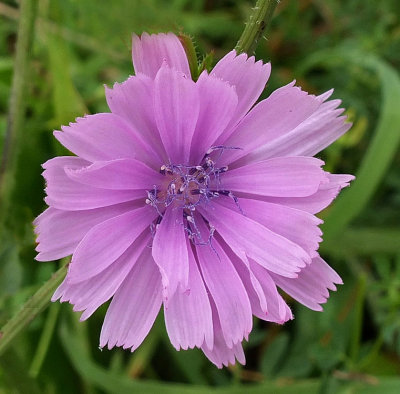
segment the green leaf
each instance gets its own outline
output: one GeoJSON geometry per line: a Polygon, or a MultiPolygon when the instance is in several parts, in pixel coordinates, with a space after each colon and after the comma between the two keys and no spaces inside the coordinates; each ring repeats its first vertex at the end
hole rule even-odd
{"type": "Polygon", "coordinates": [[[52,78],[53,94],[53,102],[55,117],[53,122],[55,127],[59,127],[60,125],[67,124],[72,121],[78,116],[82,116],[88,112],[83,100],[76,89],[73,82],[71,74],[71,69],[70,54],[64,40],[52,34],[47,34],[47,45],[49,60],[49,66],[52,78]]]}
{"type": "Polygon", "coordinates": [[[51,295],[61,282],[65,275],[68,267],[65,265],[55,272],[49,280],[41,286],[37,292],[29,299],[26,302],[22,307],[19,312],[14,315],[0,330],[0,356],[17,336],[22,331],[27,327],[32,320],[50,304],[51,295]]]}
{"type": "Polygon", "coordinates": [[[18,245],[7,237],[3,237],[2,242],[0,246],[0,260],[2,263],[0,266],[0,296],[16,293],[20,287],[22,283],[23,276],[23,272],[21,264],[18,253],[18,245]]]}
{"type": "Polygon", "coordinates": [[[356,175],[356,179],[349,190],[345,190],[332,207],[327,213],[327,220],[322,227],[325,239],[333,238],[337,235],[356,217],[363,211],[378,188],[395,156],[400,142],[400,113],[399,109],[400,97],[400,79],[398,73],[389,64],[375,56],[361,53],[350,52],[347,56],[343,56],[343,59],[348,60],[375,71],[380,80],[382,101],[379,121],[371,142],[356,175]]]}
{"type": "Polygon", "coordinates": [[[196,46],[193,37],[183,33],[180,33],[178,36],[181,43],[184,49],[188,59],[191,75],[193,80],[195,81],[197,80],[199,75],[198,71],[198,62],[196,50],[196,46]]]}
{"type": "Polygon", "coordinates": [[[368,255],[380,253],[398,253],[400,250],[400,230],[396,228],[377,228],[362,227],[358,228],[350,228],[346,229],[334,238],[328,239],[323,242],[320,249],[322,253],[327,252],[330,254],[344,257],[350,254],[355,255],[368,255]]]}

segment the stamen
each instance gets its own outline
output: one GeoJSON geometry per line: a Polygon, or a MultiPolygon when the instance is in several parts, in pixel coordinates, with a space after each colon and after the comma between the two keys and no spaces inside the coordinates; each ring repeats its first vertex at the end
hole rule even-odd
{"type": "Polygon", "coordinates": [[[215,228],[209,223],[209,235],[207,240],[202,239],[201,233],[197,227],[194,214],[197,206],[201,205],[206,206],[211,200],[222,196],[226,196],[232,198],[241,213],[243,212],[239,204],[239,200],[231,191],[221,188],[221,179],[224,173],[228,171],[228,166],[217,167],[218,160],[225,150],[240,149],[240,148],[220,145],[211,147],[204,156],[200,165],[192,166],[181,164],[165,164],[161,166],[159,172],[166,177],[167,183],[159,190],[161,186],[154,185],[152,190],[147,191],[147,196],[145,203],[155,208],[158,214],[157,220],[151,224],[150,229],[153,237],[162,219],[164,210],[173,203],[173,209],[183,208],[184,224],[184,228],[189,239],[196,245],[209,245],[214,251],[218,255],[211,242],[215,228]],[[220,151],[215,157],[209,156],[215,151],[220,151]]]}

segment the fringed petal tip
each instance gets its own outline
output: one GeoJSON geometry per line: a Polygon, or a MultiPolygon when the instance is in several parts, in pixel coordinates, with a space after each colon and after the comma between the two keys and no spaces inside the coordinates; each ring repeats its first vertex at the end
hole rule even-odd
{"type": "MultiPolygon", "coordinates": [[[[329,90],[315,97],[321,102],[321,103],[326,101],[332,95],[334,91],[333,87],[332,89],[329,90]]],[[[339,106],[340,104],[340,100],[338,100],[339,102],[339,106]]]]}
{"type": "Polygon", "coordinates": [[[132,35],[132,59],[135,73],[142,73],[154,79],[164,60],[170,67],[182,72],[187,76],[190,77],[190,70],[185,51],[178,37],[172,33],[162,33],[150,35],[144,32],[140,37],[135,34],[132,35]]]}
{"type": "Polygon", "coordinates": [[[337,174],[335,175],[339,178],[340,176],[340,187],[343,188],[347,187],[351,184],[349,183],[353,181],[357,178],[353,175],[345,174],[337,174]]]}
{"type": "Polygon", "coordinates": [[[310,309],[316,311],[323,311],[321,304],[325,304],[330,295],[329,290],[333,291],[337,290],[335,284],[341,284],[342,280],[336,272],[319,256],[313,258],[312,263],[306,267],[300,272],[299,277],[295,280],[271,274],[276,284],[284,291],[293,298],[310,309]]]}
{"type": "Polygon", "coordinates": [[[265,63],[261,60],[256,61],[255,56],[253,55],[249,56],[247,53],[243,52],[238,54],[236,50],[232,49],[224,58],[224,59],[232,61],[235,59],[246,62],[248,67],[255,66],[262,68],[267,72],[270,73],[271,71],[271,63],[269,62],[265,63]]]}
{"type": "Polygon", "coordinates": [[[238,342],[230,348],[225,345],[215,345],[211,350],[205,346],[202,347],[202,351],[206,356],[217,368],[222,369],[225,365],[225,367],[229,367],[229,365],[235,365],[236,361],[245,366],[246,361],[245,356],[241,342],[238,342]]]}

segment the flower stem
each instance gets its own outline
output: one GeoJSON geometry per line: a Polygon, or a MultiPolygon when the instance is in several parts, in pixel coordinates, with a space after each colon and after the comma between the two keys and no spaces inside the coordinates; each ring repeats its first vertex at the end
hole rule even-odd
{"type": "Polygon", "coordinates": [[[0,161],[0,212],[3,212],[2,219],[4,222],[5,213],[8,212],[8,205],[15,181],[14,180],[15,167],[19,151],[18,149],[21,133],[24,124],[26,101],[25,93],[31,48],[35,15],[37,0],[21,0],[20,13],[14,70],[10,99],[9,109],[3,150],[0,161]]]}
{"type": "Polygon", "coordinates": [[[39,289],[22,307],[19,312],[6,323],[0,330],[0,355],[5,351],[8,346],[19,333],[42,311],[47,307],[50,302],[51,295],[61,282],[67,271],[67,265],[63,265],[60,269],[53,274],[49,280],[42,285],[39,289]]]}
{"type": "Polygon", "coordinates": [[[257,0],[256,6],[253,8],[248,21],[247,20],[246,26],[235,48],[237,53],[246,53],[250,56],[253,55],[259,40],[265,33],[272,19],[273,14],[276,7],[280,0],[257,0]]]}

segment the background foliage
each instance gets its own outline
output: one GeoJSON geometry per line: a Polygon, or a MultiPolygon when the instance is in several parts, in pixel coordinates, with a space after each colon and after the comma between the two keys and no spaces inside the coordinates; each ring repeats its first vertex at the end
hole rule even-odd
{"type": "MultiPolygon", "coordinates": [[[[246,348],[247,365],[217,371],[199,351],[176,352],[169,343],[161,317],[142,346],[133,354],[119,349],[100,352],[97,345],[105,308],[101,308],[88,322],[80,324],[70,305],[53,304],[33,321],[0,358],[0,393],[89,393],[251,393],[400,393],[400,175],[399,141],[400,137],[400,22],[400,3],[396,0],[375,1],[371,0],[283,0],[278,7],[267,40],[262,40],[257,49],[257,57],[272,61],[273,72],[265,94],[295,78],[305,90],[316,94],[335,87],[334,98],[341,98],[354,125],[349,133],[321,154],[329,171],[357,174],[357,181],[323,214],[325,239],[321,251],[346,282],[330,299],[323,313],[313,312],[289,300],[297,319],[282,326],[257,321],[246,348]]],[[[200,56],[212,50],[216,60],[235,46],[253,2],[226,0],[117,0],[102,2],[91,0],[38,0],[28,73],[29,86],[25,96],[26,116],[21,129],[10,204],[0,214],[0,326],[18,311],[22,303],[50,277],[60,263],[39,263],[34,261],[33,218],[44,209],[40,163],[65,151],[52,138],[51,131],[85,113],[107,111],[103,85],[125,80],[131,72],[130,37],[132,32],[182,31],[195,36],[200,56]]],[[[17,2],[1,0],[0,5],[0,148],[3,152],[11,87],[19,12],[17,2]]]]}

